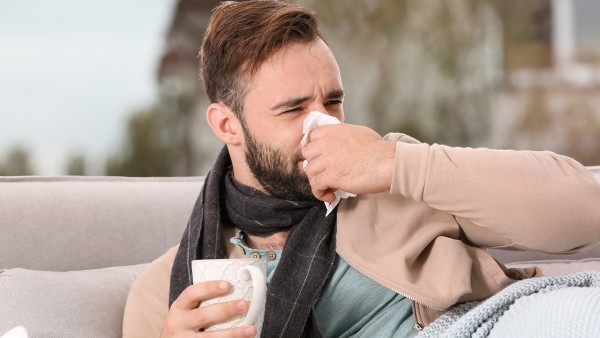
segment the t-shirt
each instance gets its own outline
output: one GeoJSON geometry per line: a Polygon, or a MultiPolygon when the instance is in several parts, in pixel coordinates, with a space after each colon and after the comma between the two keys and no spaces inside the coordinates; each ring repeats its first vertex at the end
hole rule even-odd
{"type": "MultiPolygon", "coordinates": [[[[405,297],[377,283],[353,268],[338,255],[336,255],[332,274],[326,283],[314,309],[319,328],[324,337],[413,337],[417,332],[413,330],[415,319],[412,313],[412,301],[405,297]]],[[[267,259],[267,281],[270,282],[281,256],[281,250],[264,250],[252,249],[245,244],[242,233],[238,232],[229,241],[241,247],[247,257],[251,257],[267,259]]]]}

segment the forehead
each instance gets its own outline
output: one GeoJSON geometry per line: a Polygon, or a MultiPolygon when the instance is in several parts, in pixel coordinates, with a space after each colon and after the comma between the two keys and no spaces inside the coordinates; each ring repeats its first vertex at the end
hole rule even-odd
{"type": "Polygon", "coordinates": [[[258,95],[271,97],[275,100],[287,98],[291,95],[312,94],[319,89],[324,91],[342,89],[341,78],[338,65],[331,50],[322,40],[318,40],[308,43],[296,43],[286,46],[261,64],[251,81],[248,93],[250,97],[258,95]]]}

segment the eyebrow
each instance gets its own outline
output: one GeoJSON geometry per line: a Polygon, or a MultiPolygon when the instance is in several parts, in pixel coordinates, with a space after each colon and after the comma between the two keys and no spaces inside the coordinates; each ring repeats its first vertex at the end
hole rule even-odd
{"type": "MultiPolygon", "coordinates": [[[[293,97],[280,102],[275,105],[276,106],[271,107],[271,110],[277,110],[283,108],[289,108],[297,106],[306,101],[312,98],[312,96],[303,96],[299,97],[293,97]]],[[[325,100],[328,100],[336,98],[344,98],[344,91],[341,89],[338,90],[334,90],[330,92],[326,95],[325,100]]]]}

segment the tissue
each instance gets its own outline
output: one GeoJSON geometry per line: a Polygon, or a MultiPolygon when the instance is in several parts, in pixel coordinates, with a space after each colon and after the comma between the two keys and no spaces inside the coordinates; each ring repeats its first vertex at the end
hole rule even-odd
{"type": "MultiPolygon", "coordinates": [[[[318,111],[313,111],[308,114],[303,123],[303,136],[301,140],[301,147],[305,146],[308,142],[308,135],[310,131],[316,127],[324,125],[328,125],[339,124],[341,123],[338,119],[332,116],[322,113],[318,111]]],[[[334,202],[324,202],[327,210],[325,215],[328,216],[334,208],[338,205],[340,200],[356,196],[356,194],[351,193],[341,190],[337,190],[334,192],[336,198],[334,202]]],[[[304,168],[309,162],[305,160],[303,163],[304,168]]]]}

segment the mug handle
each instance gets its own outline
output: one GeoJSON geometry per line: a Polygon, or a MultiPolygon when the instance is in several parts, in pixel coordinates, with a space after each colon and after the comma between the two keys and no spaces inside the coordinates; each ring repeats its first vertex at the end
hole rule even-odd
{"type": "Polygon", "coordinates": [[[242,280],[248,280],[252,279],[253,287],[253,291],[251,303],[247,314],[244,320],[239,326],[255,324],[264,308],[266,297],[266,279],[263,271],[256,267],[251,265],[241,267],[238,273],[238,277],[242,280]]]}

